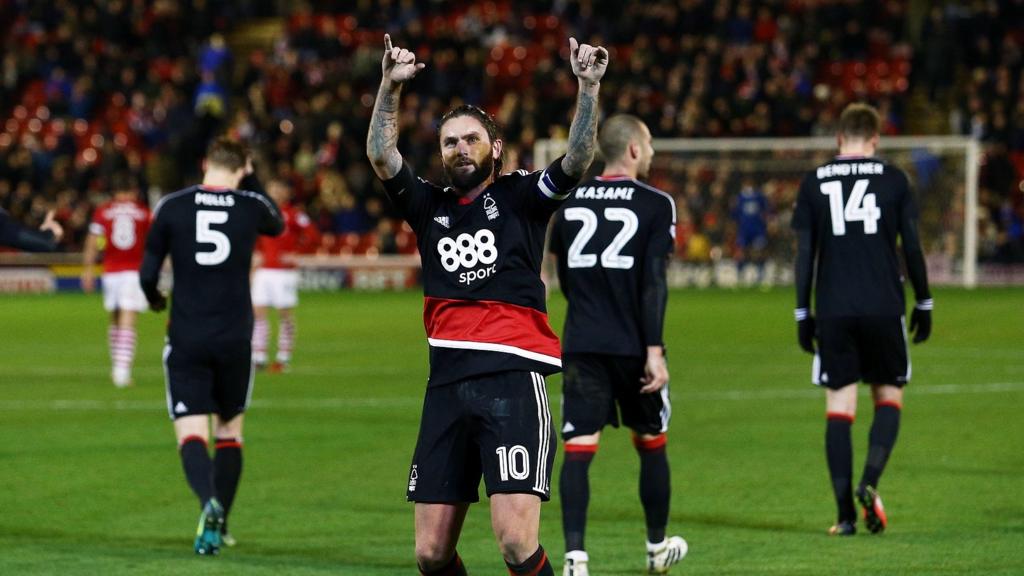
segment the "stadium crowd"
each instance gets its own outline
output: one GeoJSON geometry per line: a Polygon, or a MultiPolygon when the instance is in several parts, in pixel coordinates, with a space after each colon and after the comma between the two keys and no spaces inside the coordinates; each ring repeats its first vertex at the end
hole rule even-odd
{"type": "MultiPolygon", "coordinates": [[[[887,134],[906,133],[911,92],[918,89],[949,106],[950,132],[971,134],[987,143],[983,173],[983,258],[1024,261],[1024,197],[1018,187],[1024,173],[1024,18],[1020,2],[982,2],[928,12],[915,21],[904,2],[776,2],[687,0],[550,2],[389,0],[285,5],[271,0],[234,2],[146,0],[58,1],[47,3],[13,1],[0,14],[5,49],[0,66],[0,206],[26,222],[38,221],[51,204],[68,230],[65,248],[80,250],[91,209],[108,196],[112,176],[127,172],[141,190],[165,193],[195,180],[206,141],[224,130],[255,147],[261,174],[285,179],[323,232],[322,252],[413,252],[415,247],[376,188],[362,150],[377,83],[383,30],[420,53],[429,68],[404,96],[401,140],[409,158],[424,159],[419,174],[441,178],[435,126],[443,111],[461,102],[480,104],[493,112],[505,130],[507,169],[533,168],[533,143],[541,138],[563,138],[575,94],[575,81],[559,62],[566,56],[565,37],[572,35],[610,45],[614,64],[604,82],[604,109],[633,113],[649,124],[655,137],[832,135],[838,111],[851,101],[865,99],[881,108],[887,134]],[[234,55],[225,40],[255,21],[273,17],[284,21],[284,32],[267,48],[234,55]]],[[[667,161],[655,177],[680,199],[679,257],[702,260],[738,254],[733,206],[743,178],[667,161]]],[[[768,201],[763,218],[769,233],[786,231],[795,183],[770,181],[760,186],[768,201]]]]}

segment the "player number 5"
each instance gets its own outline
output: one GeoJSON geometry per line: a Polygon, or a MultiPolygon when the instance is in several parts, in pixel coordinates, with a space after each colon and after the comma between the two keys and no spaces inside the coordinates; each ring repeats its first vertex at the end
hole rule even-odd
{"type": "Polygon", "coordinates": [[[223,211],[199,210],[196,214],[196,241],[200,244],[213,244],[215,248],[211,251],[197,251],[195,255],[196,262],[201,265],[212,266],[221,264],[229,257],[231,250],[230,238],[222,232],[210,228],[214,224],[225,224],[228,220],[228,213],[223,211]]]}
{"type": "Polygon", "coordinates": [[[864,233],[868,235],[876,234],[878,230],[877,222],[881,217],[881,210],[877,207],[875,194],[866,192],[869,183],[868,179],[859,179],[855,183],[844,209],[842,193],[842,181],[836,181],[824,182],[820,184],[821,192],[829,197],[833,236],[842,236],[846,234],[846,222],[862,221],[864,225],[864,233]]]}

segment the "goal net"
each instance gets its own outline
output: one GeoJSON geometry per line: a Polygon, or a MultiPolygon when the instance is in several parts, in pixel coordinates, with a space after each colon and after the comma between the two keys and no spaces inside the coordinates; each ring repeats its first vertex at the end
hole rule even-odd
{"type": "MultiPolygon", "coordinates": [[[[677,207],[677,252],[668,277],[672,286],[702,286],[772,285],[792,283],[795,239],[789,224],[800,181],[808,171],[832,158],[837,150],[834,137],[752,139],[734,138],[710,139],[654,139],[656,153],[647,182],[674,195],[677,207]]],[[[932,284],[974,286],[977,282],[977,228],[965,224],[977,221],[977,191],[979,148],[976,141],[962,137],[882,137],[878,156],[905,170],[916,193],[921,214],[920,233],[932,284]]],[[[565,151],[564,140],[539,140],[534,147],[534,166],[546,166],[565,151]]],[[[600,170],[599,159],[591,170],[600,170]]]]}

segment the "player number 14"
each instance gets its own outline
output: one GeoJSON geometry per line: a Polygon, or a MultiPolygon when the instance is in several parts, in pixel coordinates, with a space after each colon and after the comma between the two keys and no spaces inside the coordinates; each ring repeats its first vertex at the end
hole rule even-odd
{"type": "Polygon", "coordinates": [[[862,221],[864,225],[864,234],[877,234],[878,229],[877,222],[881,217],[881,210],[877,207],[875,194],[866,192],[869,183],[868,179],[860,179],[855,182],[849,198],[844,209],[843,202],[842,181],[832,181],[820,183],[820,189],[822,193],[828,196],[830,208],[833,236],[842,236],[846,234],[846,222],[862,221]]]}

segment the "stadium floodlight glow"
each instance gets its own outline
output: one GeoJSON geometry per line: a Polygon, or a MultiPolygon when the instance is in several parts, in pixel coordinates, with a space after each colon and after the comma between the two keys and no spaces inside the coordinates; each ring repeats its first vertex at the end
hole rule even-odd
{"type": "MultiPolygon", "coordinates": [[[[978,181],[981,147],[977,140],[963,136],[882,136],[878,156],[904,169],[912,180],[921,210],[922,240],[929,266],[929,275],[934,283],[974,287],[979,283],[978,260],[978,181]]],[[[652,140],[656,154],[651,176],[652,183],[679,197],[686,195],[685,185],[693,179],[686,174],[701,167],[712,174],[711,180],[724,182],[729,200],[738,191],[735,183],[748,174],[760,184],[773,187],[775,216],[783,217],[802,175],[835,154],[838,145],[834,136],[818,137],[742,138],[661,138],[652,140]]],[[[779,249],[768,257],[779,271],[778,281],[789,281],[783,269],[791,266],[785,246],[790,235],[789,221],[776,220],[768,228],[776,231],[775,245],[779,249]]],[[[541,139],[534,144],[534,166],[545,166],[564,151],[564,140],[541,139]]],[[[700,184],[704,194],[709,183],[705,178],[700,184]]],[[[730,218],[728,210],[715,216],[730,218]]]]}

